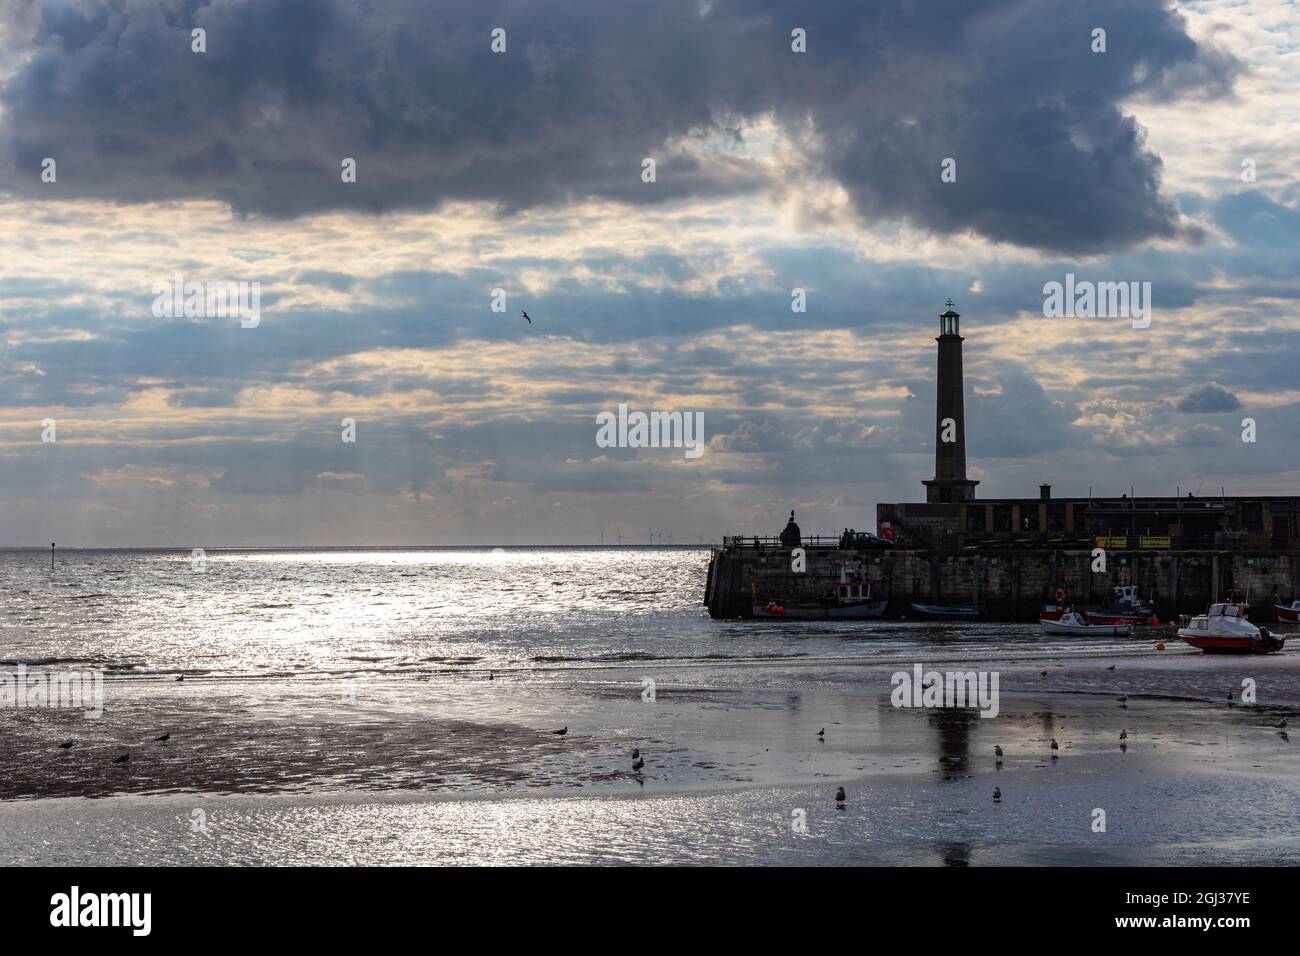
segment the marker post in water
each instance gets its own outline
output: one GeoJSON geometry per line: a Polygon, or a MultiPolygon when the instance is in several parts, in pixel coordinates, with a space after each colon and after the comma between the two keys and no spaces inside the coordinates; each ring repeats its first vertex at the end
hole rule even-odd
{"type": "Polygon", "coordinates": [[[52,571],[54,568],[54,558],[55,544],[53,541],[51,544],[51,562],[50,566],[52,571]]]}

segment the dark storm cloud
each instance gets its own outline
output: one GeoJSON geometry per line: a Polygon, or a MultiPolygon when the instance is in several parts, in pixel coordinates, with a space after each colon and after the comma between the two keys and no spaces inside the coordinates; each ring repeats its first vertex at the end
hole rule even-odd
{"type": "Polygon", "coordinates": [[[228,2],[89,0],[83,3],[19,3],[5,9],[10,74],[0,89],[7,125],[0,160],[0,189],[44,198],[92,196],[124,201],[217,197],[241,213],[289,216],[336,208],[372,211],[431,206],[453,199],[489,200],[508,210],[592,196],[639,204],[760,189],[769,175],[758,164],[715,150],[674,150],[672,141],[708,134],[725,143],[747,119],[772,116],[808,151],[800,171],[822,171],[841,181],[864,218],[909,220],[934,231],[972,231],[996,240],[1071,252],[1097,251],[1187,231],[1176,204],[1160,191],[1160,162],[1121,105],[1132,99],[1218,96],[1229,89],[1238,66],[1229,56],[1190,40],[1180,16],[1159,0],[882,2],[870,4],[675,0],[624,6],[581,0],[562,5],[398,0],[378,5],[347,0],[228,2]],[[58,160],[58,184],[40,183],[40,161],[48,155],[58,160]],[[1090,52],[1090,31],[1100,23],[1108,30],[1108,52],[1090,52]],[[658,158],[658,183],[640,182],[641,158],[658,158]],[[190,27],[207,29],[207,53],[190,52],[190,27]],[[508,30],[508,53],[489,52],[490,30],[508,30]],[[790,30],[807,30],[808,54],[790,52],[790,30]],[[340,183],[342,158],[358,161],[358,183],[340,183]],[[942,158],[958,159],[957,182],[939,182],[942,158]]]}
{"type": "Polygon", "coordinates": [[[1236,411],[1242,406],[1236,396],[1215,384],[1211,383],[1195,389],[1181,399],[1177,406],[1178,410],[1185,413],[1215,413],[1236,411]]]}

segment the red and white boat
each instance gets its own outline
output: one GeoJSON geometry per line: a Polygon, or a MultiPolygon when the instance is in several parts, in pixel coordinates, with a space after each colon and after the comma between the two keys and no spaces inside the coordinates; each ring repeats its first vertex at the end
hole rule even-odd
{"type": "Polygon", "coordinates": [[[1291,605],[1274,605],[1276,619],[1280,622],[1300,623],[1300,600],[1294,600],[1291,605]]]}
{"type": "Polygon", "coordinates": [[[1230,603],[1220,603],[1211,605],[1207,614],[1193,617],[1178,632],[1178,636],[1187,643],[1208,653],[1241,654],[1257,654],[1272,653],[1282,650],[1286,639],[1273,636],[1266,628],[1259,628],[1246,619],[1246,605],[1230,603]]]}

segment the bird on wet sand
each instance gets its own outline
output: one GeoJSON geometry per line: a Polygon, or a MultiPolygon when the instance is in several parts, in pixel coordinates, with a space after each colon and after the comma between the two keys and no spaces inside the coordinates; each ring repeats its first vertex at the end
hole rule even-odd
{"type": "Polygon", "coordinates": [[[155,742],[164,742],[168,741],[170,737],[170,733],[169,732],[155,738],[155,742]]]}
{"type": "Polygon", "coordinates": [[[130,755],[129,753],[126,753],[114,758],[114,763],[123,764],[129,761],[130,755]]]}
{"type": "Polygon", "coordinates": [[[175,679],[175,682],[183,682],[184,678],[184,674],[180,674],[182,675],[178,675],[175,679]]]}
{"type": "Polygon", "coordinates": [[[1118,699],[1120,703],[1125,703],[1128,699],[1127,695],[1121,695],[1118,699]]]}
{"type": "Polygon", "coordinates": [[[816,736],[819,738],[824,738],[825,734],[825,727],[818,731],[816,736]]]}
{"type": "Polygon", "coordinates": [[[1003,751],[1000,745],[995,745],[995,764],[1000,767],[1002,765],[1003,751]]]}
{"type": "Polygon", "coordinates": [[[1001,802],[1001,792],[999,787],[995,787],[992,796],[993,802],[997,803],[1001,802]]]}
{"type": "Polygon", "coordinates": [[[1050,746],[1052,753],[1051,755],[1053,760],[1058,758],[1059,745],[1056,739],[1052,738],[1050,746]]]}
{"type": "Polygon", "coordinates": [[[68,749],[72,748],[74,744],[74,740],[68,740],[58,745],[60,749],[68,749]]]}
{"type": "Polygon", "coordinates": [[[1045,677],[1046,677],[1048,672],[1044,670],[1040,672],[1040,676],[1045,677]]]}
{"type": "Polygon", "coordinates": [[[846,802],[846,794],[843,786],[839,786],[835,794],[835,801],[838,809],[844,809],[846,802]]]}
{"type": "Polygon", "coordinates": [[[495,678],[494,672],[490,670],[488,680],[492,682],[495,678]]]}
{"type": "Polygon", "coordinates": [[[639,757],[639,750],[633,754],[635,758],[632,764],[632,769],[636,772],[640,772],[645,762],[643,757],[639,757]]]}
{"type": "Polygon", "coordinates": [[[1121,730],[1119,737],[1120,740],[1126,740],[1128,736],[1126,728],[1121,730]]]}
{"type": "Polygon", "coordinates": [[[562,736],[567,734],[568,730],[567,725],[561,729],[552,731],[551,732],[552,734],[562,736]]]}
{"type": "Polygon", "coordinates": [[[1288,720],[1284,717],[1280,722],[1274,725],[1276,728],[1283,729],[1287,727],[1288,720]]]}
{"type": "Polygon", "coordinates": [[[1116,665],[1111,665],[1105,669],[1109,671],[1113,671],[1116,669],[1116,665]]]}
{"type": "Polygon", "coordinates": [[[531,326],[531,319],[525,311],[521,310],[521,314],[527,321],[531,326]]]}

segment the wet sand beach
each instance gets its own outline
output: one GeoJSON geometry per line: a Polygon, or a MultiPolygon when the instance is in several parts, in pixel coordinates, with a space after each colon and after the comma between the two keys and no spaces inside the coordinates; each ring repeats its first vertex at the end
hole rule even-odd
{"type": "Polygon", "coordinates": [[[1300,659],[1290,655],[1235,659],[1133,648],[1133,654],[1067,660],[1013,653],[984,661],[924,659],[926,670],[997,670],[1000,714],[990,720],[972,709],[895,708],[889,701],[890,674],[914,662],[831,660],[661,667],[559,668],[413,679],[379,675],[364,679],[123,679],[109,682],[102,720],[52,710],[0,712],[5,742],[0,773],[0,862],[348,863],[547,862],[1053,863],[1171,863],[1300,862],[1300,756],[1273,725],[1300,708],[1300,659]],[[1228,706],[1227,689],[1255,680],[1258,704],[1228,706]],[[630,769],[634,747],[647,758],[641,775],[630,769]],[[850,796],[842,811],[831,797],[841,783],[850,796]],[[1096,809],[1106,810],[1106,832],[1093,831],[1096,809]],[[642,699],[645,676],[655,680],[655,700],[642,699]],[[207,822],[205,833],[192,829],[196,809],[207,822]],[[795,811],[803,811],[806,832],[793,830],[795,811]]]}

